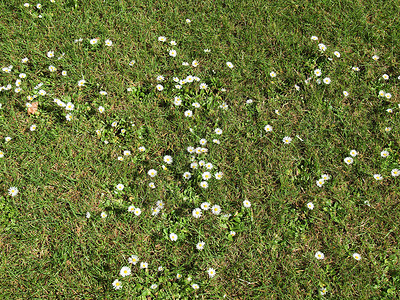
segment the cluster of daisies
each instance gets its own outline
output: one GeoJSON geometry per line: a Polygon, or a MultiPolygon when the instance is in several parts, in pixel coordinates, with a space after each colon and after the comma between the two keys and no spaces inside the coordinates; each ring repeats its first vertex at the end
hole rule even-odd
{"type": "MultiPolygon", "coordinates": [[[[350,156],[345,158],[344,161],[345,163],[349,165],[353,164],[354,160],[353,158],[357,156],[359,153],[355,150],[354,149],[350,151],[350,156]]],[[[391,170],[391,175],[392,177],[396,177],[400,175],[400,173],[399,169],[396,168],[391,170]]],[[[380,154],[382,158],[388,158],[390,153],[386,150],[383,150],[380,154]]],[[[383,180],[383,176],[380,174],[375,174],[373,175],[374,179],[378,181],[383,180]]]]}

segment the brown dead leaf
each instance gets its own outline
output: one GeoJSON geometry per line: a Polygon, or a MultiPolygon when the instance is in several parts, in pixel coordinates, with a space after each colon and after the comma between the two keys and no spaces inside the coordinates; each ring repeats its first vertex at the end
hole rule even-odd
{"type": "Polygon", "coordinates": [[[38,109],[38,102],[33,102],[32,104],[31,102],[31,107],[28,108],[28,114],[34,114],[38,109]]]}

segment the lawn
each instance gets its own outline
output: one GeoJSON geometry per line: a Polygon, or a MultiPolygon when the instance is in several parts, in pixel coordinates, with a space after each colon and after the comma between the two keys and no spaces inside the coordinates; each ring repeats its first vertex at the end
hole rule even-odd
{"type": "Polygon", "coordinates": [[[11,0],[0,3],[0,299],[384,299],[397,299],[400,295],[399,205],[400,145],[400,30],[398,1],[343,0],[295,1],[286,0],[258,1],[57,0],[38,3],[11,0]]]}

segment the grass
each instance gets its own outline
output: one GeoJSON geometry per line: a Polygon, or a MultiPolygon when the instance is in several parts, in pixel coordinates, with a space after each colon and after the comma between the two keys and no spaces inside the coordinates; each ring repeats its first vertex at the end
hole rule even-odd
{"type": "Polygon", "coordinates": [[[397,21],[399,9],[396,1],[243,1],[239,4],[233,1],[98,1],[60,0],[43,2],[40,11],[33,2],[28,8],[16,0],[0,3],[0,67],[13,66],[12,72],[0,72],[0,86],[12,84],[11,90],[0,92],[0,149],[5,154],[0,160],[0,296],[6,299],[46,298],[97,299],[221,299],[225,294],[227,299],[394,299],[399,297],[400,272],[399,265],[399,179],[390,173],[399,167],[399,28],[397,21]],[[210,179],[208,189],[199,187],[205,168],[190,169],[191,156],[214,164],[211,173],[223,172],[222,180],[210,179]],[[200,219],[192,217],[192,211],[206,201],[221,207],[220,216],[204,210],[200,219]],[[28,114],[25,104],[41,88],[48,94],[36,98],[39,104],[36,114],[28,114]],[[179,90],[174,87],[173,77],[185,78],[189,75],[200,77],[200,82],[187,83],[179,90]],[[54,98],[73,103],[72,120],[67,122],[65,109],[53,102],[54,98]],[[188,154],[187,146],[199,147],[201,138],[207,139],[207,154],[188,154]],[[130,255],[137,255],[141,262],[149,262],[146,271],[128,263],[130,255]],[[322,69],[322,78],[329,77],[331,84],[318,84],[314,69],[322,69]],[[344,160],[352,149],[359,151],[352,165],[347,165],[344,160]],[[20,73],[26,73],[19,93],[15,93],[15,81],[20,73]],[[156,217],[151,214],[159,199],[166,205],[156,217]],[[125,278],[119,275],[122,266],[130,266],[133,273],[125,278]],[[321,188],[315,184],[323,173],[331,177],[321,188]],[[157,75],[164,75],[163,91],[156,91],[157,75]],[[139,217],[127,211],[131,204],[143,210],[139,217]],[[172,155],[173,163],[169,166],[162,160],[165,155],[172,155]],[[19,194],[12,198],[7,191],[15,185],[19,194]],[[118,278],[123,287],[116,291],[112,284],[118,278]],[[208,268],[216,269],[216,277],[208,278],[208,268]],[[182,106],[173,105],[174,97],[180,95],[182,106]],[[178,51],[175,59],[167,54],[170,48],[178,51]],[[193,119],[183,116],[187,109],[193,110],[193,119]],[[317,251],[324,252],[324,260],[314,258],[317,251]],[[158,171],[153,179],[147,174],[151,168],[158,171]],[[199,241],[206,242],[203,250],[195,249],[199,241]],[[286,135],[293,139],[289,145],[281,141],[286,135]],[[381,90],[391,94],[391,98],[378,96],[381,90]],[[318,50],[318,42],[326,45],[326,52],[318,50]],[[199,61],[196,68],[181,63],[199,61]],[[178,234],[178,241],[170,241],[170,233],[178,234]],[[126,149],[133,154],[119,161],[126,149]],[[198,88],[202,81],[209,86],[205,91],[198,88]],[[374,180],[373,174],[382,174],[383,181],[374,180]],[[387,159],[380,156],[382,150],[390,151],[387,159]],[[193,176],[186,181],[182,175],[189,171],[193,176]],[[114,42],[110,48],[104,45],[106,38],[114,42]],[[124,184],[124,189],[116,193],[116,184],[124,184]],[[355,252],[361,255],[360,262],[351,257],[355,252]],[[158,36],[167,36],[167,42],[158,42],[158,36]],[[86,85],[78,88],[77,82],[84,78],[86,85]],[[243,206],[245,198],[251,202],[250,209],[243,206]],[[99,38],[98,45],[89,44],[92,38],[99,38]],[[264,130],[267,123],[273,127],[272,133],[264,130]],[[306,208],[309,201],[315,205],[313,211],[306,208]],[[48,59],[47,52],[53,50],[56,56],[48,59]],[[49,72],[49,64],[57,68],[57,72],[49,72]],[[198,291],[190,287],[194,282],[199,285],[198,291]],[[222,136],[215,133],[216,127],[222,129],[222,136]],[[20,63],[23,57],[30,58],[28,63],[20,63]],[[320,288],[326,288],[327,294],[320,295],[320,288]],[[340,51],[340,59],[333,55],[333,51],[340,51]],[[29,129],[32,124],[38,125],[34,132],[29,129]],[[314,34],[320,41],[310,40],[314,34]],[[194,101],[202,107],[193,108],[194,101]],[[98,106],[106,108],[99,114],[98,106]]]}

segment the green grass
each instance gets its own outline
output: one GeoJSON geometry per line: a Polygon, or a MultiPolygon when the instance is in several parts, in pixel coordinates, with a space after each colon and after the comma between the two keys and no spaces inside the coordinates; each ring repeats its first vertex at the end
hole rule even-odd
{"type": "Polygon", "coordinates": [[[45,1],[39,11],[32,2],[28,9],[19,0],[0,2],[0,67],[13,66],[11,73],[0,71],[0,87],[12,83],[12,90],[0,92],[0,149],[5,154],[0,160],[0,299],[192,299],[196,296],[202,299],[285,299],[394,299],[400,296],[399,239],[399,179],[390,175],[392,170],[400,167],[399,102],[399,7],[396,1],[175,1],[45,1]],[[211,173],[223,172],[223,180],[210,179],[207,190],[199,186],[204,168],[190,169],[191,156],[214,164],[211,173]],[[47,94],[32,100],[40,102],[38,112],[28,115],[25,105],[41,81],[47,94]],[[221,206],[221,214],[217,216],[206,210],[198,220],[191,213],[205,201],[221,206]],[[54,98],[74,103],[73,121],[66,121],[66,110],[53,102],[54,98]],[[200,82],[185,83],[180,91],[174,88],[173,77],[185,78],[189,75],[200,77],[200,82]],[[188,154],[187,146],[199,147],[201,138],[207,139],[207,154],[188,154]],[[149,265],[146,271],[128,263],[128,257],[135,254],[149,265]],[[332,80],[330,84],[318,83],[313,71],[318,68],[332,80]],[[159,215],[152,217],[152,210],[160,199],[166,204],[159,215]],[[15,93],[15,81],[22,72],[28,76],[22,80],[21,93],[15,93]],[[353,148],[359,152],[350,166],[343,162],[353,148]],[[163,92],[156,91],[157,75],[165,76],[163,92]],[[125,278],[119,275],[122,266],[130,266],[133,273],[125,278]],[[315,184],[323,173],[331,177],[321,188],[315,184]],[[139,217],[127,211],[131,204],[143,210],[139,217]],[[18,196],[11,197],[7,190],[15,185],[19,190],[18,196]],[[122,290],[112,289],[115,278],[122,282],[122,290]],[[181,65],[194,60],[200,62],[197,68],[181,65]],[[165,155],[173,156],[173,165],[162,162],[165,155]],[[173,105],[174,96],[182,97],[182,106],[173,105]],[[194,110],[193,119],[183,116],[186,109],[194,110]],[[325,253],[325,260],[316,260],[316,251],[325,253]],[[216,269],[216,277],[208,278],[208,268],[216,269]],[[393,96],[389,99],[378,95],[381,89],[393,96]],[[175,59],[167,54],[170,48],[178,51],[175,59]],[[293,139],[288,146],[281,141],[286,135],[293,139]],[[151,179],[147,173],[151,169],[157,170],[157,176],[151,179]],[[327,52],[318,51],[318,43],[326,44],[327,52]],[[123,192],[115,193],[117,184],[125,184],[123,192]],[[206,242],[203,251],[195,248],[199,241],[206,242]],[[124,150],[133,154],[118,162],[124,150]],[[179,234],[176,243],[169,239],[170,233],[179,234]],[[193,174],[188,181],[182,177],[187,170],[193,174]],[[373,174],[382,174],[383,181],[375,181],[373,174]],[[352,256],[356,251],[363,258],[357,262],[352,256]],[[167,36],[167,43],[158,42],[158,36],[167,36]],[[113,40],[112,48],[104,45],[105,39],[113,40]],[[382,159],[380,152],[389,150],[389,157],[382,159]],[[242,205],[246,198],[252,203],[249,209],[242,205]],[[97,46],[89,43],[92,38],[100,38],[97,46]],[[271,124],[274,131],[267,133],[263,128],[271,124]],[[84,78],[87,84],[79,88],[77,82],[84,78]],[[207,90],[198,89],[201,82],[208,84],[207,90]],[[56,52],[53,59],[45,55],[51,50],[56,52]],[[326,287],[326,296],[319,295],[321,287],[326,287]],[[306,208],[309,201],[315,205],[313,211],[306,208]],[[222,136],[214,133],[216,127],[223,130],[222,136]],[[198,291],[191,288],[192,282],[200,285],[198,291]],[[49,65],[56,66],[57,72],[49,72],[49,65]],[[23,57],[30,58],[27,64],[20,63],[23,57]],[[106,108],[103,114],[98,113],[98,106],[106,108]],[[227,111],[219,107],[224,102],[228,105],[227,111]],[[38,125],[36,131],[29,131],[32,124],[38,125]],[[341,58],[333,56],[334,51],[340,51],[341,58]],[[194,101],[200,103],[201,108],[193,108],[194,101]],[[101,212],[107,212],[108,218],[101,218],[101,212]],[[229,60],[235,68],[226,67],[229,60]],[[320,41],[310,40],[314,34],[320,41]]]}

